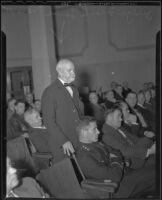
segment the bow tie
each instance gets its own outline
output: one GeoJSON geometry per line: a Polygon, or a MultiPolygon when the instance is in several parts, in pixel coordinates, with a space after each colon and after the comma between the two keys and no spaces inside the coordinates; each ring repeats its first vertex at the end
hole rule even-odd
{"type": "Polygon", "coordinates": [[[68,87],[71,87],[74,85],[71,83],[64,83],[64,86],[66,87],[70,86],[68,87]]]}

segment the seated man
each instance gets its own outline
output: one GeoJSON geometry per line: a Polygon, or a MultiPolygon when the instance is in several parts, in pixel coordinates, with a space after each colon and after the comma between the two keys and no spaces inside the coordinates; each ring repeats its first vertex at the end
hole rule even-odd
{"type": "Polygon", "coordinates": [[[40,113],[34,109],[28,109],[24,114],[24,118],[27,123],[28,123],[29,127],[28,131],[29,135],[29,137],[31,141],[37,150],[37,151],[42,152],[50,152],[48,141],[48,135],[47,130],[42,124],[42,118],[40,117],[40,113]]]}
{"type": "Polygon", "coordinates": [[[137,103],[134,108],[140,113],[141,113],[148,126],[147,125],[147,129],[152,130],[150,131],[155,131],[155,117],[153,113],[154,112],[149,111],[144,105],[146,99],[145,98],[144,92],[143,91],[139,91],[137,95],[137,101],[138,99],[137,103]]]}
{"type": "Polygon", "coordinates": [[[147,125],[146,121],[140,112],[139,113],[137,109],[135,109],[135,107],[137,103],[137,96],[135,92],[132,91],[128,93],[125,98],[125,101],[129,107],[130,113],[135,114],[137,117],[137,122],[140,123],[143,128],[147,129],[148,125],[147,125]]]}
{"type": "Polygon", "coordinates": [[[113,149],[105,144],[98,141],[98,137],[100,133],[97,128],[96,119],[89,117],[85,117],[80,123],[77,128],[77,132],[79,137],[79,141],[78,146],[76,150],[76,156],[79,164],[86,178],[106,181],[107,179],[120,184],[114,197],[119,198],[140,197],[141,193],[145,194],[146,192],[154,191],[155,187],[155,174],[153,170],[149,168],[144,168],[136,170],[126,169],[123,158],[119,151],[113,149]]]}
{"type": "Polygon", "coordinates": [[[122,126],[123,127],[129,132],[139,137],[146,137],[154,139],[155,135],[154,133],[150,131],[146,131],[145,128],[144,128],[140,125],[141,124],[137,122],[137,116],[135,114],[131,114],[127,104],[125,103],[127,102],[121,101],[117,103],[116,102],[116,106],[117,106],[121,109],[123,117],[122,126]]]}
{"type": "Polygon", "coordinates": [[[44,198],[49,197],[49,195],[43,191],[43,190],[35,180],[36,179],[34,179],[30,177],[25,177],[18,181],[17,170],[11,166],[11,162],[9,158],[10,157],[7,157],[7,161],[6,180],[6,197],[17,197],[40,198],[44,198]]]}
{"type": "Polygon", "coordinates": [[[15,112],[11,117],[8,121],[7,119],[7,140],[13,139],[22,135],[27,132],[29,125],[25,122],[24,117],[25,106],[25,102],[22,100],[17,100],[15,104],[15,112]]]}
{"type": "Polygon", "coordinates": [[[155,143],[148,138],[144,137],[142,138],[136,137],[138,136],[133,135],[121,127],[122,117],[122,112],[120,108],[119,107],[115,107],[108,111],[106,116],[105,123],[102,130],[103,132],[103,136],[102,138],[105,143],[116,149],[120,150],[124,157],[131,160],[132,164],[131,167],[134,168],[142,167],[145,164],[150,164],[154,166],[155,164],[155,157],[151,154],[155,154],[155,143]],[[152,155],[151,157],[150,159],[150,155],[152,155]]]}

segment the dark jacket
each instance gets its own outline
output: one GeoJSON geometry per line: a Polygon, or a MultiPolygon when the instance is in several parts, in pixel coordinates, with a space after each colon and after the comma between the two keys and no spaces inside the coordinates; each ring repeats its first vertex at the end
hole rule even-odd
{"type": "Polygon", "coordinates": [[[78,139],[76,131],[76,127],[82,115],[83,115],[82,104],[79,98],[79,94],[76,87],[73,87],[73,99],[63,84],[57,79],[57,80],[47,87],[43,93],[42,98],[42,113],[44,125],[45,125],[48,131],[49,137],[49,142],[50,148],[52,153],[55,158],[55,161],[62,159],[64,157],[62,147],[63,144],[68,141],[71,141],[75,149],[75,147],[78,141],[78,139]]]}
{"type": "Polygon", "coordinates": [[[134,168],[138,167],[138,163],[140,167],[141,166],[143,165],[145,160],[148,148],[152,145],[152,141],[146,138],[139,138],[131,134],[125,130],[123,129],[121,129],[125,134],[127,136],[126,138],[116,129],[106,124],[104,124],[103,127],[103,136],[102,138],[104,143],[105,143],[115,149],[120,150],[124,157],[127,158],[131,159],[132,163],[133,163],[132,166],[134,168]]]}
{"type": "Polygon", "coordinates": [[[90,179],[97,179],[101,180],[105,179],[109,179],[115,182],[120,182],[123,172],[123,159],[121,155],[118,151],[112,150],[112,148],[102,143],[97,142],[95,143],[87,144],[79,142],[76,152],[76,156],[79,164],[85,176],[90,179]],[[118,156],[115,158],[111,158],[110,156],[110,152],[116,155],[118,156]]]}

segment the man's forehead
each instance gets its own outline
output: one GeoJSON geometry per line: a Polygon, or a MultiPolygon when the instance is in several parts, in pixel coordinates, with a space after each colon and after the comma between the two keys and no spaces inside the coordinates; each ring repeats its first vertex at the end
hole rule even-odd
{"type": "Polygon", "coordinates": [[[73,63],[69,62],[65,64],[64,67],[65,70],[74,70],[75,67],[74,67],[73,63]]]}
{"type": "Polygon", "coordinates": [[[97,127],[97,125],[95,121],[89,123],[89,127],[93,128],[97,127]]]}
{"type": "Polygon", "coordinates": [[[121,111],[119,110],[115,110],[114,112],[114,116],[118,116],[122,115],[121,111]]]}

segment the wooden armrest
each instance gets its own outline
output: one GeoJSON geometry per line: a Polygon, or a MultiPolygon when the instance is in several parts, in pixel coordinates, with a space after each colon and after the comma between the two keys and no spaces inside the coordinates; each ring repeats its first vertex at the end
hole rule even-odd
{"type": "Polygon", "coordinates": [[[42,153],[39,152],[35,152],[37,153],[33,153],[32,156],[35,157],[47,159],[53,159],[53,157],[50,153],[46,152],[40,152],[42,153]]]}
{"type": "Polygon", "coordinates": [[[94,197],[105,198],[112,196],[115,193],[116,189],[116,184],[117,186],[116,182],[115,184],[111,182],[112,183],[106,183],[99,181],[99,182],[92,180],[84,180],[81,182],[81,186],[84,192],[92,195],[93,196],[94,194],[94,197]]]}
{"type": "Polygon", "coordinates": [[[108,186],[116,188],[118,187],[118,184],[114,182],[109,181],[111,182],[106,182],[97,180],[89,179],[85,179],[87,180],[83,180],[82,183],[85,184],[89,184],[99,186],[103,186],[107,187],[108,186]]]}

